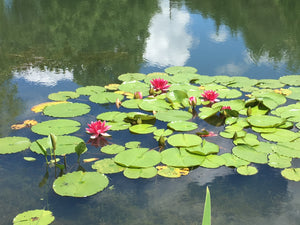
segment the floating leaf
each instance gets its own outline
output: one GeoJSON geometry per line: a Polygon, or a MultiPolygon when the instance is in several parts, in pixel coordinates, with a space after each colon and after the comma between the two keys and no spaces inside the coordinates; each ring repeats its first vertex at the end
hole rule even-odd
{"type": "Polygon", "coordinates": [[[280,155],[288,157],[296,158],[300,158],[299,143],[295,142],[282,142],[275,145],[273,145],[273,151],[280,155]]]}
{"type": "Polygon", "coordinates": [[[101,148],[101,152],[108,154],[117,154],[125,150],[125,147],[120,145],[114,144],[110,144],[112,145],[107,145],[101,148]]]}
{"type": "Polygon", "coordinates": [[[241,166],[237,168],[237,172],[242,175],[253,175],[257,173],[258,171],[256,167],[250,166],[241,166]]]}
{"type": "Polygon", "coordinates": [[[56,101],[54,102],[49,102],[41,103],[32,107],[31,110],[32,111],[36,113],[41,112],[43,111],[45,107],[52,105],[60,104],[65,103],[67,103],[67,101],[56,101]]]}
{"type": "Polygon", "coordinates": [[[105,89],[110,90],[118,90],[120,84],[110,84],[105,86],[104,85],[105,89]]]}
{"type": "Polygon", "coordinates": [[[194,73],[189,73],[183,72],[185,73],[177,73],[173,75],[175,76],[172,76],[171,81],[173,83],[181,83],[179,84],[186,83],[190,83],[192,81],[197,80],[199,79],[199,75],[194,73]]]}
{"type": "Polygon", "coordinates": [[[279,81],[285,84],[293,86],[300,86],[300,75],[285,75],[287,76],[283,76],[279,78],[279,81]]]}
{"type": "Polygon", "coordinates": [[[225,166],[230,167],[236,167],[236,168],[241,166],[245,166],[249,164],[250,164],[250,162],[237,157],[237,156],[234,155],[230,153],[226,153],[219,156],[223,157],[225,160],[225,166]]]}
{"type": "Polygon", "coordinates": [[[279,155],[280,154],[271,154],[268,156],[269,160],[268,164],[270,167],[279,168],[286,168],[291,166],[291,162],[292,158],[279,155]]]}
{"type": "Polygon", "coordinates": [[[39,123],[31,128],[31,130],[35,133],[43,135],[48,135],[51,133],[55,134],[56,135],[60,135],[69,134],[75,132],[79,130],[81,125],[79,122],[73,120],[65,119],[58,119],[54,120],[50,120],[43,122],[39,123]]]}
{"type": "Polygon", "coordinates": [[[44,109],[43,113],[46,115],[54,117],[74,117],[83,115],[88,113],[89,111],[90,113],[90,106],[86,104],[82,103],[63,103],[65,104],[61,104],[48,106],[44,109]]]}
{"type": "Polygon", "coordinates": [[[139,105],[140,108],[145,111],[164,111],[171,108],[170,104],[165,101],[166,100],[159,99],[153,98],[155,99],[146,98],[148,99],[142,99],[142,101],[139,105]]]}
{"type": "Polygon", "coordinates": [[[286,97],[291,99],[295,100],[298,100],[299,102],[300,98],[300,88],[298,87],[290,87],[289,89],[291,92],[291,94],[286,97]]]}
{"type": "Polygon", "coordinates": [[[183,66],[171,66],[173,67],[169,67],[165,69],[165,72],[169,74],[187,73],[196,73],[197,71],[197,69],[193,67],[183,66]]]}
{"type": "Polygon", "coordinates": [[[38,225],[36,224],[46,225],[50,224],[54,221],[55,217],[53,216],[51,211],[47,210],[41,210],[37,209],[39,210],[31,210],[18,214],[13,220],[13,224],[16,225],[38,225]]]}
{"type": "Polygon", "coordinates": [[[30,148],[29,147],[31,143],[29,139],[24,137],[3,137],[5,138],[0,138],[0,154],[5,154],[16,153],[24,150],[28,148],[30,148]]]}
{"type": "Polygon", "coordinates": [[[225,159],[222,157],[218,155],[207,155],[204,160],[200,165],[201,167],[210,168],[217,168],[224,165],[225,163],[225,159]]]}
{"type": "Polygon", "coordinates": [[[186,148],[186,150],[194,154],[205,155],[214,154],[219,152],[219,146],[213,143],[209,142],[205,140],[204,139],[202,143],[203,144],[192,147],[190,147],[186,148]]]}
{"type": "Polygon", "coordinates": [[[115,162],[123,166],[130,167],[142,168],[155,166],[157,164],[161,161],[161,157],[159,152],[152,150],[150,151],[146,148],[134,148],[119,153],[114,157],[115,162]]]}
{"type": "Polygon", "coordinates": [[[198,136],[193,134],[177,134],[170,136],[168,139],[168,143],[173,146],[180,147],[188,147],[200,145],[202,143],[202,139],[198,136]]]}
{"type": "Polygon", "coordinates": [[[143,178],[151,178],[157,175],[157,169],[153,167],[150,167],[146,168],[126,168],[123,173],[125,177],[132,179],[143,178]]]}
{"type": "Polygon", "coordinates": [[[183,176],[181,175],[185,175],[189,174],[189,168],[177,168],[169,166],[158,166],[156,167],[158,170],[157,174],[164,177],[173,178],[177,178],[183,176]]]}
{"type": "Polygon", "coordinates": [[[86,87],[81,87],[76,89],[76,93],[80,94],[81,95],[91,95],[96,94],[101,92],[105,92],[107,90],[103,87],[99,86],[84,86],[86,87]]]}
{"type": "Polygon", "coordinates": [[[133,109],[138,109],[139,107],[139,105],[142,101],[142,99],[129,99],[131,100],[127,100],[123,102],[122,101],[122,106],[126,108],[133,109]]]}
{"type": "Polygon", "coordinates": [[[78,93],[70,91],[59,91],[61,92],[53,93],[49,95],[48,96],[49,99],[55,101],[66,101],[66,100],[71,98],[72,99],[78,98],[80,95],[78,93]]]}
{"type": "Polygon", "coordinates": [[[258,145],[259,143],[258,139],[257,141],[257,136],[255,134],[249,133],[245,133],[247,134],[243,137],[239,137],[237,138],[232,142],[236,145],[245,144],[252,146],[258,145]]]}
{"type": "Polygon", "coordinates": [[[257,98],[261,99],[262,103],[267,107],[272,110],[273,109],[274,109],[280,105],[285,103],[286,102],[286,98],[282,95],[274,92],[266,91],[258,90],[260,91],[254,92],[251,94],[257,98]]]}
{"type": "Polygon", "coordinates": [[[213,108],[205,107],[204,107],[200,109],[200,113],[197,115],[201,118],[199,119],[205,119],[210,117],[216,114],[220,111],[221,107],[221,106],[213,108]]]}
{"type": "Polygon", "coordinates": [[[300,168],[289,168],[287,169],[283,169],[285,170],[281,171],[281,175],[287,179],[295,181],[298,181],[296,182],[300,181],[300,168]]]}
{"type": "Polygon", "coordinates": [[[139,92],[140,92],[144,95],[148,94],[150,86],[146,84],[135,80],[133,81],[126,81],[122,83],[119,87],[119,90],[132,93],[139,92]]]}
{"type": "Polygon", "coordinates": [[[260,79],[256,85],[257,86],[260,88],[280,88],[286,85],[282,83],[278,80],[272,79],[261,79],[261,81],[260,79]]]}
{"type": "Polygon", "coordinates": [[[116,164],[114,160],[110,158],[106,158],[106,159],[99,160],[95,162],[92,166],[92,168],[97,170],[100,173],[107,174],[111,174],[120,172],[124,170],[126,168],[121,166],[117,164],[116,164]]]}
{"type": "Polygon", "coordinates": [[[165,129],[158,129],[156,130],[152,133],[156,136],[164,136],[165,137],[170,135],[174,132],[173,131],[169,129],[163,130],[165,129]]]}
{"type": "Polygon", "coordinates": [[[193,122],[183,121],[174,121],[176,122],[171,122],[167,124],[168,127],[176,131],[189,131],[194,130],[198,128],[198,125],[197,124],[193,122]]]}
{"type": "Polygon", "coordinates": [[[225,99],[232,98],[238,98],[242,96],[242,92],[239,91],[235,89],[222,89],[220,90],[219,91],[219,98],[227,98],[225,99]]]}
{"type": "Polygon", "coordinates": [[[155,114],[155,117],[159,120],[166,122],[184,121],[188,120],[192,118],[192,114],[186,111],[178,110],[170,110],[166,111],[161,111],[156,113],[158,114],[155,114]]]}
{"type": "Polygon", "coordinates": [[[123,113],[118,111],[112,111],[108,112],[105,112],[98,115],[96,116],[97,120],[108,121],[120,122],[124,120],[127,117],[127,113],[123,113]]]}
{"type": "Polygon", "coordinates": [[[136,125],[129,127],[129,130],[134,133],[139,134],[146,134],[154,132],[156,129],[157,128],[150,124],[139,124],[137,125],[136,125]]]}
{"type": "Polygon", "coordinates": [[[232,153],[238,157],[247,161],[257,163],[264,164],[268,162],[267,155],[266,153],[256,151],[254,148],[248,145],[238,145],[232,149],[232,153]]]}
{"type": "Polygon", "coordinates": [[[278,108],[274,111],[272,111],[272,114],[279,116],[283,118],[285,118],[289,121],[296,122],[300,122],[300,104],[298,101],[298,103],[278,108]]]}
{"type": "Polygon", "coordinates": [[[70,173],[69,173],[62,175],[64,176],[59,177],[54,181],[53,186],[54,191],[59,195],[63,196],[80,197],[85,197],[93,195],[101,191],[106,187],[108,186],[109,182],[108,178],[103,174],[101,174],[98,172],[87,172],[78,171],[70,173]]]}
{"type": "MultiPolygon", "coordinates": [[[[75,148],[79,143],[84,142],[81,138],[73,136],[57,136],[57,141],[55,153],[57,155],[63,155],[68,154],[75,153],[75,148]]],[[[48,155],[50,155],[48,140],[48,137],[36,140],[48,151],[48,155]]],[[[39,154],[44,154],[41,150],[36,142],[33,142],[30,147],[31,150],[39,154]]],[[[87,149],[88,148],[85,148],[85,152],[87,149]]]]}
{"type": "Polygon", "coordinates": [[[106,124],[107,126],[111,126],[110,130],[115,131],[121,130],[125,130],[129,128],[131,125],[130,123],[122,122],[107,122],[106,124]]]}
{"type": "Polygon", "coordinates": [[[124,97],[123,95],[111,92],[102,92],[100,93],[94,94],[89,97],[89,99],[92,103],[93,102],[100,104],[111,103],[115,103],[118,98],[120,102],[121,101],[125,98],[124,97]]]}
{"type": "Polygon", "coordinates": [[[137,141],[130,141],[132,142],[127,142],[125,145],[126,148],[139,148],[141,144],[141,142],[137,141]]]}
{"type": "Polygon", "coordinates": [[[176,167],[189,167],[198,166],[205,160],[205,156],[194,154],[189,153],[189,152],[182,148],[178,149],[179,148],[171,148],[164,150],[161,154],[162,159],[161,162],[169,166],[176,167]]]}
{"type": "Polygon", "coordinates": [[[276,129],[276,131],[271,133],[262,133],[261,135],[264,139],[275,142],[289,142],[294,140],[300,137],[299,134],[289,130],[283,129],[276,129]]]}
{"type": "Polygon", "coordinates": [[[134,81],[143,80],[146,76],[145,74],[139,73],[125,73],[127,74],[123,74],[119,76],[118,75],[118,79],[121,81],[134,81]]]}
{"type": "Polygon", "coordinates": [[[285,120],[279,117],[272,116],[266,115],[255,115],[247,118],[247,120],[252,126],[259,127],[276,127],[284,123],[285,121],[285,120]]]}

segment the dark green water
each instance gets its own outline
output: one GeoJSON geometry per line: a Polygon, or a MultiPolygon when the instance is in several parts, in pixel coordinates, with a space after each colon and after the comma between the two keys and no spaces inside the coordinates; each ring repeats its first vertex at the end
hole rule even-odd
{"type": "MultiPolygon", "coordinates": [[[[25,136],[33,140],[37,138],[29,129],[13,131],[9,128],[12,124],[29,119],[40,121],[45,118],[30,111],[31,106],[47,101],[48,94],[64,90],[74,91],[78,87],[88,85],[103,85],[120,82],[116,78],[121,74],[129,72],[161,72],[168,66],[192,66],[198,69],[198,74],[215,75],[245,76],[258,79],[271,78],[275,79],[287,74],[300,74],[300,2],[296,0],[252,0],[201,0],[178,1],[104,0],[81,1],[77,0],[1,0],[0,8],[0,137],[13,136],[25,136]]],[[[158,177],[147,180],[130,180],[119,174],[109,176],[113,189],[106,189],[94,196],[82,199],[57,196],[51,188],[55,176],[53,169],[49,169],[49,178],[45,186],[40,184],[47,170],[42,157],[27,150],[20,153],[0,156],[0,224],[11,224],[14,217],[19,213],[33,209],[50,209],[56,218],[53,224],[171,224],[201,224],[206,184],[210,187],[212,197],[213,225],[263,224],[268,225],[298,225],[300,220],[300,184],[282,178],[279,169],[274,169],[264,165],[256,165],[259,170],[257,175],[245,177],[226,167],[211,170],[200,168],[179,179],[170,179],[158,177]],[[38,161],[28,162],[23,160],[24,156],[36,157],[38,161]]],[[[97,148],[90,146],[86,157],[105,157],[97,148]]],[[[68,158],[69,171],[76,170],[76,156],[68,158]]],[[[99,106],[87,120],[93,120],[94,116],[110,109],[99,106]]],[[[116,143],[126,143],[125,135],[111,140],[116,143]]],[[[87,141],[88,137],[82,129],[77,135],[87,141]]],[[[81,164],[85,169],[90,170],[90,164],[81,164]]],[[[292,165],[299,166],[300,162],[294,161],[292,165]]],[[[231,143],[221,143],[225,148],[231,143]]]]}

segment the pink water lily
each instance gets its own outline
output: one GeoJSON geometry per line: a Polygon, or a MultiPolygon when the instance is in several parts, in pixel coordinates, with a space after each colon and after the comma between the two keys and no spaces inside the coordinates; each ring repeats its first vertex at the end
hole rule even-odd
{"type": "Polygon", "coordinates": [[[206,92],[205,90],[203,94],[201,94],[204,99],[204,101],[210,101],[212,103],[218,102],[220,100],[216,98],[220,95],[218,93],[212,90],[207,90],[206,92]]]}
{"type": "Polygon", "coordinates": [[[161,91],[163,93],[167,92],[168,88],[172,85],[168,85],[168,81],[161,78],[157,78],[150,81],[150,82],[155,92],[156,91],[161,91]]]}
{"type": "Polygon", "coordinates": [[[88,134],[91,134],[90,138],[93,139],[97,138],[99,136],[111,136],[105,132],[111,128],[111,126],[107,126],[105,125],[105,121],[101,122],[99,119],[99,121],[93,122],[90,123],[92,124],[86,124],[90,127],[85,129],[88,134]]]}
{"type": "Polygon", "coordinates": [[[223,110],[232,110],[230,106],[224,106],[220,109],[223,110]]]}
{"type": "Polygon", "coordinates": [[[134,99],[142,99],[143,97],[141,92],[135,92],[134,95],[134,99]]]}
{"type": "Polygon", "coordinates": [[[194,107],[195,106],[197,105],[197,98],[193,96],[192,95],[189,99],[189,104],[194,107]]]}

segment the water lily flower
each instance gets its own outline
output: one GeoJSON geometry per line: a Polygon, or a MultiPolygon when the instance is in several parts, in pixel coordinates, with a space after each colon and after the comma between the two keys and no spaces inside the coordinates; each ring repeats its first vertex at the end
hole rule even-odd
{"type": "Polygon", "coordinates": [[[134,99],[142,99],[143,97],[141,92],[135,92],[134,97],[134,99]]]}
{"type": "Polygon", "coordinates": [[[160,92],[165,93],[171,85],[168,85],[168,81],[164,79],[160,78],[157,78],[150,81],[150,82],[155,92],[156,91],[162,91],[160,92]]]}
{"type": "Polygon", "coordinates": [[[224,106],[220,109],[223,110],[232,110],[230,106],[224,106]]]}
{"type": "Polygon", "coordinates": [[[90,123],[92,124],[86,124],[90,127],[85,129],[88,134],[91,134],[90,138],[92,139],[96,139],[99,136],[111,136],[105,132],[111,128],[111,126],[107,126],[105,125],[105,121],[101,122],[99,119],[99,121],[93,122],[90,123]]]}
{"type": "Polygon", "coordinates": [[[201,94],[204,99],[204,101],[210,101],[212,103],[218,102],[220,100],[216,98],[220,95],[218,93],[212,90],[207,90],[206,92],[205,90],[203,94],[201,94]]]}
{"type": "Polygon", "coordinates": [[[195,107],[197,103],[197,101],[196,97],[192,96],[189,98],[189,104],[193,107],[195,107]]]}
{"type": "Polygon", "coordinates": [[[116,100],[116,107],[119,109],[122,103],[118,97],[116,100]]]}

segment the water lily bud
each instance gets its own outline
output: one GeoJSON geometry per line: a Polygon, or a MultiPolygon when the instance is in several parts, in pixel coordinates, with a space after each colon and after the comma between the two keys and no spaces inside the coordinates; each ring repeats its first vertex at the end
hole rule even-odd
{"type": "Polygon", "coordinates": [[[135,92],[134,97],[134,99],[142,99],[143,97],[141,92],[135,92]]]}
{"type": "Polygon", "coordinates": [[[247,116],[250,116],[252,113],[252,108],[250,107],[248,107],[247,112],[247,116]]]}
{"type": "Polygon", "coordinates": [[[137,122],[137,124],[142,124],[142,120],[141,117],[138,117],[137,122]]]}
{"type": "Polygon", "coordinates": [[[121,102],[118,97],[116,100],[116,107],[119,109],[121,105],[121,102]]]}
{"type": "Polygon", "coordinates": [[[194,107],[197,105],[197,101],[196,97],[192,96],[189,98],[189,104],[194,107]]]}
{"type": "Polygon", "coordinates": [[[149,95],[154,95],[155,93],[154,89],[151,87],[149,91],[149,95]]]}
{"type": "Polygon", "coordinates": [[[159,140],[158,143],[159,141],[159,146],[165,146],[165,140],[164,136],[160,136],[159,140]]]}

